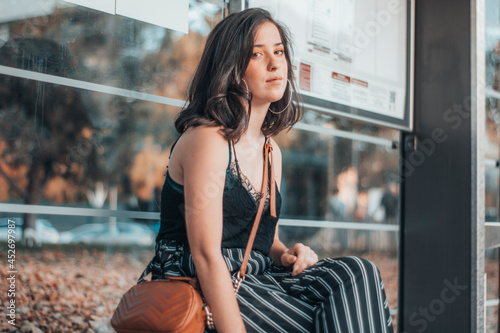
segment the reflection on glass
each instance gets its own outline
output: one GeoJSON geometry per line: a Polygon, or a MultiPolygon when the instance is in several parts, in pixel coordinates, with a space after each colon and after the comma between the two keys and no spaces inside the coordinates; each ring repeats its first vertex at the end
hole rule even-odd
{"type": "Polygon", "coordinates": [[[497,98],[489,97],[486,101],[486,116],[485,114],[486,121],[485,128],[486,126],[485,154],[485,158],[495,160],[500,160],[500,102],[497,98]]]}
{"type": "MultiPolygon", "coordinates": [[[[300,130],[294,129],[288,133],[277,137],[277,141],[282,151],[283,161],[283,180],[281,186],[283,201],[283,218],[353,222],[368,222],[397,224],[399,188],[397,184],[398,176],[398,151],[389,147],[300,130]]],[[[323,116],[307,111],[305,119],[314,117],[314,121],[308,120],[315,125],[339,129],[372,136],[389,138],[394,141],[398,140],[396,130],[384,129],[377,127],[349,122],[335,118],[323,116]]]]}
{"type": "Polygon", "coordinates": [[[496,0],[486,0],[485,3],[486,10],[485,12],[485,16],[486,22],[494,24],[500,24],[500,3],[496,0]]]}
{"type": "MultiPolygon", "coordinates": [[[[158,198],[168,161],[168,151],[177,134],[173,127],[173,121],[180,108],[49,83],[0,74],[0,202],[68,205],[82,207],[152,211],[159,211],[158,198]]],[[[204,2],[190,1],[190,34],[183,34],[142,22],[56,1],[37,11],[33,6],[21,6],[25,1],[18,0],[2,6],[12,7],[12,11],[0,14],[0,65],[12,68],[44,73],[57,78],[69,78],[181,99],[185,98],[187,85],[199,59],[207,34],[221,18],[222,12],[219,7],[204,2]]]]}
{"type": "MultiPolygon", "coordinates": [[[[485,262],[486,284],[486,299],[491,300],[498,299],[498,286],[499,262],[498,257],[499,249],[491,249],[485,251],[485,262]]],[[[498,332],[497,328],[498,320],[498,306],[486,306],[486,332],[498,332]]]]}
{"type": "Polygon", "coordinates": [[[498,222],[500,219],[500,197],[499,193],[500,185],[500,170],[497,168],[486,168],[485,171],[485,222],[498,222]]]}
{"type": "MultiPolygon", "coordinates": [[[[282,152],[283,175],[281,184],[282,204],[282,218],[289,219],[371,223],[398,224],[399,208],[398,159],[398,151],[385,146],[346,139],[297,129],[293,129],[288,134],[280,134],[276,140],[282,152]]],[[[397,233],[393,232],[336,229],[323,229],[304,227],[289,227],[279,232],[285,241],[301,237],[311,238],[310,242],[316,243],[320,250],[328,252],[357,251],[388,251],[397,253],[397,233]]],[[[321,115],[307,111],[305,117],[306,123],[384,138],[394,141],[398,141],[398,134],[396,130],[385,129],[321,115]]]]}
{"type": "MultiPolygon", "coordinates": [[[[47,73],[47,66],[52,66],[50,73],[63,77],[155,94],[185,100],[187,82],[195,69],[207,36],[211,29],[222,17],[222,10],[217,6],[204,2],[190,1],[190,34],[184,34],[157,26],[118,15],[111,15],[83,7],[70,5],[63,1],[59,1],[30,16],[32,5],[26,7],[26,19],[0,22],[0,43],[4,52],[17,60],[9,63],[6,58],[0,59],[0,65],[33,71],[47,73]],[[46,53],[39,45],[43,43],[52,43],[57,49],[57,53],[46,53]]],[[[19,11],[25,1],[10,1],[11,9],[19,11]]]]}
{"type": "Polygon", "coordinates": [[[178,135],[172,124],[179,108],[137,100],[128,100],[122,97],[89,92],[77,89],[12,77],[0,76],[0,129],[1,133],[0,186],[0,201],[5,202],[21,201],[29,204],[48,203],[87,207],[150,211],[158,211],[158,199],[167,165],[170,146],[178,135]],[[14,95],[7,87],[16,87],[14,95]]]}
{"type": "MultiPolygon", "coordinates": [[[[486,3],[487,13],[486,17],[487,21],[486,30],[486,83],[487,89],[485,117],[485,159],[492,161],[496,161],[500,160],[500,58],[500,4],[498,1],[488,0],[486,3]]],[[[485,205],[486,221],[494,222],[499,220],[499,191],[500,187],[499,170],[488,166],[485,170],[485,185],[486,189],[485,198],[485,205]]]]}
{"type": "MultiPolygon", "coordinates": [[[[485,42],[486,83],[485,136],[485,159],[493,161],[500,160],[500,105],[499,101],[500,93],[500,1],[496,0],[486,0],[485,5],[486,5],[485,16],[486,21],[485,42]]],[[[500,220],[500,199],[499,190],[500,188],[499,169],[491,166],[485,168],[485,222],[496,222],[500,220]]],[[[491,300],[498,299],[499,270],[498,263],[498,249],[486,250],[485,270],[487,278],[486,282],[487,292],[486,299],[491,300]]],[[[486,306],[486,332],[498,332],[498,306],[486,306]]]]}

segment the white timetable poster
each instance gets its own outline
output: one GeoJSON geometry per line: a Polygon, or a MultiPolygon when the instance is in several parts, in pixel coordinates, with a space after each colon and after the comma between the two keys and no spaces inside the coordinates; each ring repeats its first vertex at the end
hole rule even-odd
{"type": "Polygon", "coordinates": [[[381,119],[381,122],[396,123],[396,127],[407,128],[406,118],[408,118],[407,108],[408,62],[408,20],[407,2],[403,0],[249,0],[249,7],[259,7],[269,10],[277,20],[283,22],[291,31],[294,52],[293,65],[298,86],[306,104],[321,101],[325,108],[330,108],[348,110],[346,116],[351,117],[354,110],[354,118],[381,119]]]}

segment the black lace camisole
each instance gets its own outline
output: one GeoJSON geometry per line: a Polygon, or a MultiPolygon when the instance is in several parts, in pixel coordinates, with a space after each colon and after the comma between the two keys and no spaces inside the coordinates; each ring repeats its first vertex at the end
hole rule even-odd
{"type": "MultiPolygon", "coordinates": [[[[263,194],[259,192],[241,172],[238,163],[235,151],[234,152],[234,161],[232,161],[232,151],[235,147],[228,141],[229,151],[229,161],[226,173],[223,197],[223,231],[221,248],[245,248],[249,237],[258,207],[258,201],[263,194]]],[[[156,243],[163,239],[183,241],[188,246],[184,209],[185,204],[183,186],[177,183],[172,179],[167,171],[161,195],[161,211],[160,216],[161,224],[156,243]]],[[[281,197],[275,182],[267,182],[276,188],[276,208],[277,218],[270,216],[269,197],[269,186],[266,196],[266,202],[253,247],[253,249],[268,255],[274,239],[276,225],[278,221],[281,207],[281,197]]]]}

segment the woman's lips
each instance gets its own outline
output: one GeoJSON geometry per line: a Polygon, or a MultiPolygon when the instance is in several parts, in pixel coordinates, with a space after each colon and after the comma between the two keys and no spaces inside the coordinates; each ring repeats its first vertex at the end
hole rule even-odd
{"type": "Polygon", "coordinates": [[[280,81],[284,79],[280,76],[273,76],[273,77],[267,80],[266,82],[280,81]]]}

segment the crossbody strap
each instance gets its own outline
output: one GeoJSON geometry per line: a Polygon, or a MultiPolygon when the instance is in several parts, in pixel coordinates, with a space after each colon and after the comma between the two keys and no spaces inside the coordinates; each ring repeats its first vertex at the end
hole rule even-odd
{"type": "Polygon", "coordinates": [[[270,192],[270,210],[271,216],[276,217],[276,201],[275,197],[276,193],[275,187],[274,168],[272,154],[273,149],[269,138],[266,138],[264,153],[264,168],[261,193],[263,194],[259,200],[259,205],[245,251],[244,257],[237,275],[237,279],[234,284],[235,293],[237,293],[242,282],[245,277],[247,265],[259,225],[262,215],[265,202],[268,185],[268,166],[270,166],[270,177],[271,181],[270,192]]]}
{"type": "MultiPolygon", "coordinates": [[[[270,194],[270,215],[277,218],[276,209],[276,189],[274,171],[273,157],[272,153],[273,149],[269,138],[266,138],[264,149],[264,167],[261,193],[263,194],[259,200],[259,205],[250,234],[245,251],[243,260],[237,275],[237,279],[234,284],[235,293],[237,293],[242,282],[245,277],[247,265],[262,215],[265,203],[269,177],[271,179],[270,194]],[[270,171],[270,177],[267,176],[270,171]]],[[[150,262],[141,275],[137,283],[143,282],[145,277],[152,271],[152,262],[150,262]]]]}

